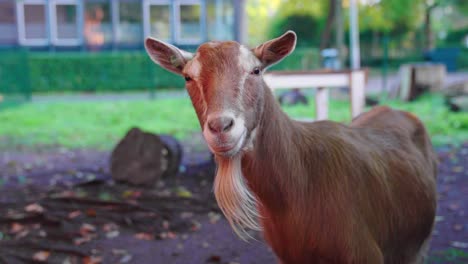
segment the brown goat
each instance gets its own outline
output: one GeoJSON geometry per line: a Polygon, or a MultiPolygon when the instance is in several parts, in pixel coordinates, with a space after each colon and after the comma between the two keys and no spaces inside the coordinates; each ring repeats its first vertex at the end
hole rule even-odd
{"type": "Polygon", "coordinates": [[[242,238],[249,237],[246,228],[263,230],[265,239],[282,263],[370,263],[423,263],[428,247],[436,210],[436,157],[425,129],[421,122],[412,114],[383,107],[378,107],[357,117],[349,126],[329,121],[306,123],[291,120],[281,109],[261,76],[266,68],[278,62],[294,50],[296,42],[296,33],[289,31],[280,37],[269,41],[251,50],[235,42],[209,42],[201,45],[194,55],[156,39],[148,38],[145,43],[147,51],[154,62],[175,73],[185,76],[186,85],[208,145],[215,155],[218,167],[214,185],[215,196],[220,207],[233,228],[242,238]]]}

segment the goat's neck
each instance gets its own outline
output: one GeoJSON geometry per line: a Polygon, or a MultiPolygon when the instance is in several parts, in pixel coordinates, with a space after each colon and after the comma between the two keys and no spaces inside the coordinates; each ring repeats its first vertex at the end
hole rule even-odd
{"type": "Polygon", "coordinates": [[[295,146],[297,141],[301,139],[300,129],[297,129],[297,124],[288,117],[282,110],[270,89],[265,85],[265,96],[262,116],[256,131],[256,136],[253,145],[253,149],[245,154],[242,161],[242,168],[244,176],[253,192],[257,195],[261,202],[266,201],[275,201],[279,208],[283,206],[278,199],[278,196],[285,194],[283,188],[288,185],[288,181],[295,180],[289,178],[288,174],[290,174],[292,168],[300,159],[299,151],[295,146]]]}

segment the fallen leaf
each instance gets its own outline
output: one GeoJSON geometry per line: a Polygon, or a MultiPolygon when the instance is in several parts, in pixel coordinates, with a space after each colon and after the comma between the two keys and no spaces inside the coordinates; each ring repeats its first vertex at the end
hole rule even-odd
{"type": "Polygon", "coordinates": [[[218,263],[222,262],[221,261],[221,257],[217,255],[211,255],[207,260],[207,262],[218,263]]]}
{"type": "Polygon", "coordinates": [[[106,233],[106,237],[110,239],[113,238],[118,237],[120,233],[118,230],[113,230],[115,231],[111,231],[106,233]]]}
{"type": "Polygon", "coordinates": [[[119,261],[119,263],[127,263],[131,261],[132,259],[132,255],[126,254],[128,255],[124,255],[119,261]]]}
{"type": "Polygon", "coordinates": [[[461,224],[455,224],[454,226],[453,224],[453,229],[456,231],[461,231],[463,229],[463,225],[461,224]]]}
{"type": "Polygon", "coordinates": [[[90,217],[96,217],[97,215],[97,213],[95,209],[90,208],[86,210],[86,215],[90,217]]]}
{"type": "Polygon", "coordinates": [[[179,186],[176,191],[177,196],[184,198],[190,198],[192,197],[192,193],[185,188],[186,187],[179,186]]]}
{"type": "Polygon", "coordinates": [[[104,224],[102,228],[104,230],[102,231],[109,232],[114,231],[118,229],[118,225],[117,225],[114,223],[111,222],[109,223],[104,224]]]}
{"type": "Polygon", "coordinates": [[[15,239],[19,239],[25,237],[29,234],[29,230],[25,230],[27,229],[24,230],[20,232],[15,235],[15,239]]]}
{"type": "Polygon", "coordinates": [[[81,211],[77,210],[75,211],[73,211],[68,214],[68,218],[71,219],[73,219],[81,215],[82,213],[81,211]]]}
{"type": "Polygon", "coordinates": [[[88,257],[84,257],[82,261],[82,264],[98,264],[102,263],[102,257],[92,256],[86,256],[88,257]]]}
{"type": "Polygon", "coordinates": [[[44,212],[44,208],[41,205],[37,203],[33,203],[33,204],[28,205],[24,208],[26,212],[33,213],[42,213],[44,212]]]}
{"type": "Polygon", "coordinates": [[[191,231],[195,231],[193,232],[200,230],[202,225],[197,221],[192,221],[191,231]]]}
{"type": "Polygon", "coordinates": [[[82,236],[86,236],[90,234],[95,232],[96,231],[96,227],[92,225],[87,223],[83,223],[81,227],[80,228],[80,233],[82,236]]]}
{"type": "Polygon", "coordinates": [[[111,194],[107,192],[103,192],[99,194],[99,199],[105,201],[109,201],[113,199],[111,198],[113,198],[111,194]]]}
{"type": "Polygon", "coordinates": [[[138,233],[134,235],[135,238],[141,240],[154,240],[154,235],[147,233],[145,233],[141,232],[143,233],[138,233]]]}
{"type": "Polygon", "coordinates": [[[112,249],[112,253],[115,255],[123,255],[128,254],[128,251],[124,249],[112,249]]]}
{"type": "Polygon", "coordinates": [[[35,253],[34,252],[33,259],[35,261],[42,262],[46,262],[50,255],[50,252],[48,251],[39,251],[35,253]]]}
{"type": "Polygon", "coordinates": [[[73,242],[74,242],[74,245],[78,246],[88,242],[91,241],[91,237],[89,236],[85,236],[87,237],[83,237],[75,238],[73,242]]]}
{"type": "Polygon", "coordinates": [[[20,232],[24,230],[25,226],[22,225],[22,224],[14,222],[14,224],[13,222],[10,229],[10,233],[14,234],[20,232]]]}
{"type": "Polygon", "coordinates": [[[171,239],[174,239],[178,236],[173,232],[169,231],[168,233],[167,231],[167,237],[171,239]]]}
{"type": "Polygon", "coordinates": [[[194,214],[191,212],[183,212],[180,214],[180,218],[183,219],[187,219],[193,217],[194,214]]]}

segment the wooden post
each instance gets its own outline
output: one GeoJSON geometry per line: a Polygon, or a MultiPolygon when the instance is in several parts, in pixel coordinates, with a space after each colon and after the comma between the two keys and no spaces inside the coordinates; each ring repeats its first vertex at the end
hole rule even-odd
{"type": "Polygon", "coordinates": [[[361,113],[362,113],[365,105],[365,72],[361,70],[354,71],[354,70],[350,72],[350,84],[351,110],[352,118],[356,117],[357,116],[361,113]]]}
{"type": "Polygon", "coordinates": [[[328,89],[323,87],[319,87],[316,91],[316,97],[315,95],[316,105],[316,120],[324,120],[328,119],[328,107],[329,93],[328,89]]]}

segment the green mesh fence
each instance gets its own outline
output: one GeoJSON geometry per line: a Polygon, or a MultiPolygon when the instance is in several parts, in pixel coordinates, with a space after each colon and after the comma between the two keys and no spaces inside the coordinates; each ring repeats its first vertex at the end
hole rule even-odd
{"type": "Polygon", "coordinates": [[[19,49],[13,50],[0,50],[0,109],[9,106],[11,106],[26,102],[31,99],[31,87],[29,75],[30,73],[29,66],[28,51],[19,49]]]}

